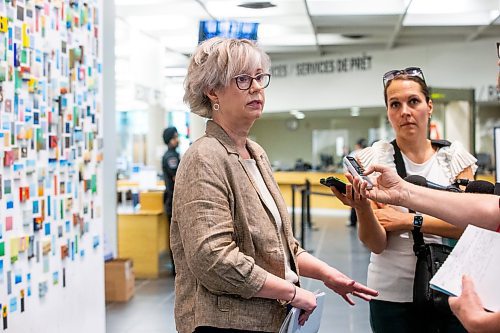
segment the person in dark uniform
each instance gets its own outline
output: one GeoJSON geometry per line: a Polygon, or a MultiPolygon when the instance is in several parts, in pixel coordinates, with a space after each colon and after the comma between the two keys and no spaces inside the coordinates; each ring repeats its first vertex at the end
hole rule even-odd
{"type": "MultiPolygon", "coordinates": [[[[168,127],[163,132],[163,139],[168,148],[168,149],[164,154],[162,160],[162,167],[164,180],[165,184],[164,201],[165,212],[167,217],[167,228],[169,229],[172,216],[172,201],[175,181],[175,177],[180,160],[180,156],[176,150],[179,144],[178,133],[176,127],[168,127]]],[[[172,265],[172,271],[175,275],[175,267],[172,254],[170,250],[170,254],[172,265]]]]}

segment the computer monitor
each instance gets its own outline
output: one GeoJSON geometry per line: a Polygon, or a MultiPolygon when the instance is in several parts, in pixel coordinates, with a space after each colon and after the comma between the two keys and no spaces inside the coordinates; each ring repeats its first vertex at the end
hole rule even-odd
{"type": "Polygon", "coordinates": [[[200,43],[207,39],[218,36],[222,37],[244,39],[257,40],[258,27],[259,23],[249,22],[240,22],[232,20],[226,20],[222,21],[216,20],[202,20],[199,24],[199,43],[200,43]]]}

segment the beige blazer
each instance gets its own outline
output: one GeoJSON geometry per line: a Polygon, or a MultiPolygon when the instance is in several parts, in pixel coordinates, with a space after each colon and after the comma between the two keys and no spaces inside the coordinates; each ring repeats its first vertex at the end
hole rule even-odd
{"type": "MultiPolygon", "coordinates": [[[[257,187],[232,141],[222,128],[210,120],[207,124],[206,134],[192,145],[183,156],[177,172],[173,203],[173,216],[171,226],[171,245],[176,266],[176,280],[175,318],[177,330],[181,333],[192,333],[197,326],[208,326],[269,332],[277,332],[285,316],[285,309],[275,300],[254,297],[264,284],[267,272],[285,278],[284,250],[276,224],[264,204],[257,187]]],[[[263,149],[255,142],[247,139],[247,146],[279,210],[292,259],[291,268],[298,273],[296,257],[302,250],[293,236],[287,208],[271,170],[270,163],[263,149]]]]}

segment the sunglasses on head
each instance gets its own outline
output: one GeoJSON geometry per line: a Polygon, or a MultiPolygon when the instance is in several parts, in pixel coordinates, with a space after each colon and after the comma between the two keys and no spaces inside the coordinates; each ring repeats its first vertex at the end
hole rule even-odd
{"type": "Polygon", "coordinates": [[[383,84],[385,88],[389,82],[398,76],[403,75],[414,77],[418,77],[423,81],[425,82],[424,76],[422,71],[420,68],[416,67],[410,67],[400,70],[393,70],[389,71],[383,75],[383,84]]]}

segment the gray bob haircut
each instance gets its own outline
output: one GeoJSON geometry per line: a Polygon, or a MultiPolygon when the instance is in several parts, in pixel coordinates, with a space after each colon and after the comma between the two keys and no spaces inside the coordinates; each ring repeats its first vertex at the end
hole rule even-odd
{"type": "Polygon", "coordinates": [[[184,84],[185,92],[183,100],[190,108],[192,112],[202,117],[208,118],[212,118],[212,108],[210,99],[206,96],[205,91],[227,87],[230,83],[234,76],[244,73],[249,74],[260,68],[267,73],[270,67],[270,58],[263,50],[250,40],[229,38],[214,37],[205,41],[198,46],[191,58],[184,84]]]}

